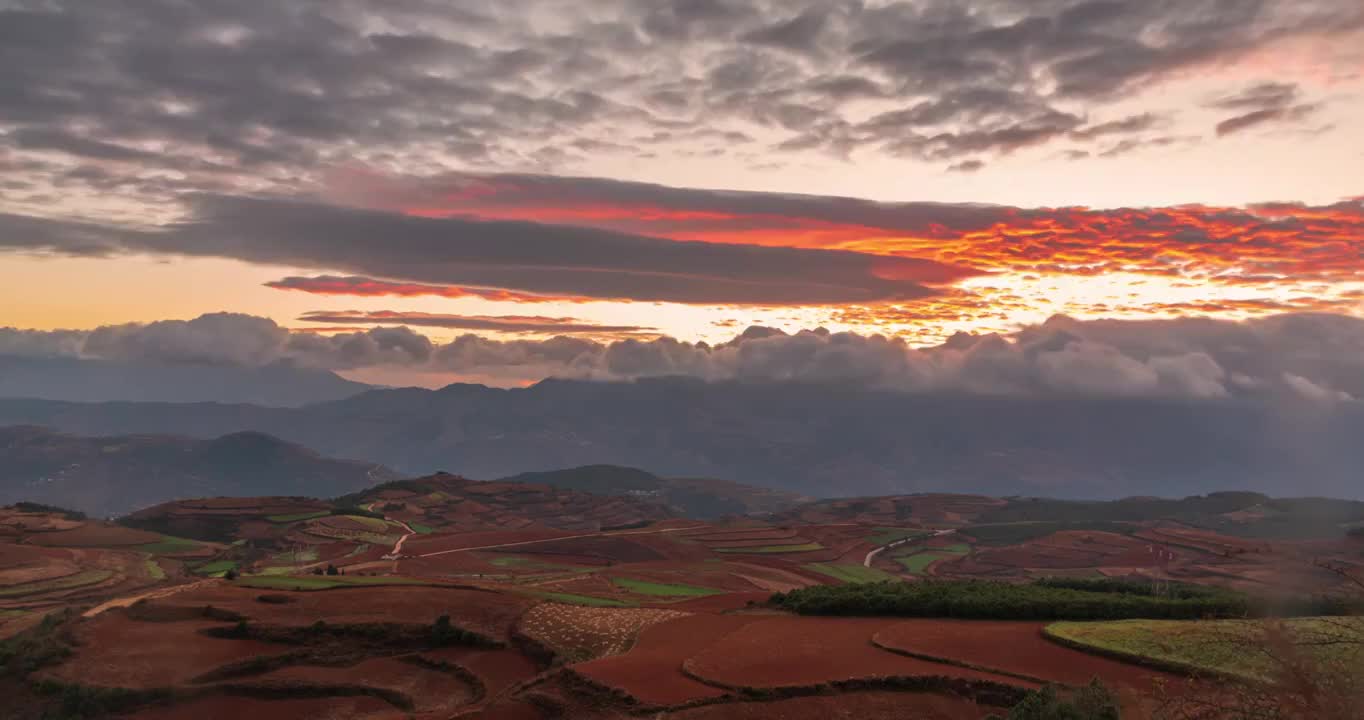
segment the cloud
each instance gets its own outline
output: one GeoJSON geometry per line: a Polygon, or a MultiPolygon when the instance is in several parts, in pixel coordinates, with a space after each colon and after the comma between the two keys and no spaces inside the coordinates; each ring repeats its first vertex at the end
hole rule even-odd
{"type": "Polygon", "coordinates": [[[0,245],[67,254],[148,252],[171,255],[228,258],[257,263],[335,270],[422,284],[493,287],[534,294],[690,303],[784,305],[872,302],[925,297],[935,293],[929,286],[975,275],[975,271],[930,260],[874,256],[855,252],[677,241],[585,227],[519,222],[417,217],[278,198],[196,196],[190,217],[156,230],[142,230],[0,215],[0,245]]]}
{"type": "Polygon", "coordinates": [[[524,303],[565,302],[582,302],[585,298],[541,296],[495,289],[393,282],[358,276],[338,276],[324,275],[312,277],[293,276],[265,283],[266,287],[284,290],[292,290],[321,295],[354,296],[383,296],[406,297],[432,296],[453,299],[471,297],[494,301],[524,303]]]}
{"type": "Polygon", "coordinates": [[[1221,137],[1269,124],[1298,122],[1317,112],[1321,106],[1313,103],[1295,103],[1300,94],[1300,87],[1295,83],[1267,82],[1250,86],[1238,92],[1213,100],[1208,106],[1219,109],[1236,111],[1240,113],[1220,121],[1215,128],[1216,134],[1221,137]]]}
{"type": "Polygon", "coordinates": [[[333,324],[376,324],[471,330],[523,334],[579,334],[601,336],[639,334],[657,334],[653,328],[630,325],[604,325],[582,321],[572,318],[533,316],[479,316],[387,311],[314,311],[305,313],[297,319],[303,322],[333,324]]]}
{"type": "Polygon", "coordinates": [[[767,144],[810,159],[881,151],[936,164],[1137,128],[1139,119],[1086,125],[1149,85],[1294,41],[1325,64],[1364,24],[1364,11],[1354,0],[1257,0],[1252,2],[1111,0],[861,2],[857,0],[691,0],[687,2],[590,1],[582,12],[564,13],[559,0],[510,0],[497,4],[419,0],[296,0],[287,3],[43,0],[11,0],[0,11],[0,144],[33,165],[28,186],[5,197],[10,208],[42,209],[55,197],[138,203],[145,212],[187,192],[297,192],[335,163],[358,161],[400,167],[462,167],[573,170],[603,153],[674,158],[721,151],[753,164],[767,144]]]}
{"type": "MultiPolygon", "coordinates": [[[[813,329],[791,334],[768,328],[751,328],[723,344],[689,343],[665,336],[606,340],[563,335],[541,339],[496,340],[469,333],[441,345],[403,326],[324,335],[284,329],[264,318],[221,313],[188,320],[102,327],[91,331],[0,331],[0,354],[57,355],[156,364],[262,366],[281,362],[337,370],[388,368],[449,378],[472,377],[515,385],[555,377],[619,381],[679,374],[709,381],[799,382],[906,392],[958,392],[1037,396],[1062,395],[1163,397],[1207,401],[1231,398],[1347,402],[1364,394],[1364,318],[1325,314],[1288,314],[1241,322],[1194,319],[1159,321],[1082,321],[1060,316],[1009,335],[958,335],[937,346],[917,349],[896,338],[813,329]]],[[[579,330],[569,321],[552,318],[458,318],[410,315],[410,325],[428,320],[452,327],[487,325],[478,329],[579,330]]],[[[364,315],[340,314],[341,322],[372,320],[364,315]]],[[[308,319],[335,323],[337,318],[308,315],[308,319]]]]}

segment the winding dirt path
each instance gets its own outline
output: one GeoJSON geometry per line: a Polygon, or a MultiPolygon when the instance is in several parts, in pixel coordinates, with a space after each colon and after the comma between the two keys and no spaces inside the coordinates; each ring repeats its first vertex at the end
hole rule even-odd
{"type": "Polygon", "coordinates": [[[151,591],[115,599],[108,601],[88,610],[82,614],[82,618],[91,618],[112,609],[128,607],[142,600],[160,599],[171,596],[190,589],[212,584],[216,580],[200,580],[195,582],[156,589],[151,591]]]}

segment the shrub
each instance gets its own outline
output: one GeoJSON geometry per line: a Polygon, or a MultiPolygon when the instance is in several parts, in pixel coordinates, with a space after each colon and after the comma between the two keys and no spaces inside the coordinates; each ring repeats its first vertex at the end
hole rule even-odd
{"type": "Polygon", "coordinates": [[[328,564],[326,568],[325,574],[328,576],[336,576],[340,574],[338,570],[333,564],[328,564]]]}
{"type": "Polygon", "coordinates": [[[1070,581],[1048,581],[1026,584],[970,580],[958,581],[891,582],[810,587],[772,595],[771,604],[802,614],[850,616],[868,615],[1033,620],[1091,620],[1145,618],[1160,619],[1194,619],[1212,616],[1233,617],[1246,615],[1251,607],[1248,597],[1231,591],[1203,587],[1167,597],[1155,597],[1149,588],[1129,583],[1070,581]]]}
{"type": "Polygon", "coordinates": [[[1096,679],[1090,685],[1076,690],[1064,696],[1053,686],[1049,685],[1039,690],[1030,692],[1023,701],[1013,707],[1005,719],[1001,719],[997,716],[990,716],[994,720],[1120,720],[1120,705],[1111,692],[1096,679]]]}
{"type": "Polygon", "coordinates": [[[0,676],[23,678],[37,670],[60,662],[71,654],[72,639],[67,621],[76,615],[73,610],[67,610],[49,614],[36,626],[0,642],[0,676]]]}

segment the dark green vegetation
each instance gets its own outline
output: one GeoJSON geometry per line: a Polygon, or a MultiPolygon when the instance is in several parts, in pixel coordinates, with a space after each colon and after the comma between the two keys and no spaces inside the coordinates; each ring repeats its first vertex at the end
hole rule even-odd
{"type": "MultiPolygon", "coordinates": [[[[780,608],[807,615],[940,617],[947,618],[1037,620],[1189,619],[1213,617],[1241,617],[1260,613],[1264,608],[1244,594],[1218,588],[1176,584],[1158,596],[1148,584],[1106,579],[1047,579],[1028,584],[1014,584],[985,581],[935,581],[814,586],[773,595],[771,602],[780,608]]],[[[1278,602],[1274,610],[1297,615],[1335,615],[1350,610],[1337,600],[1303,600],[1292,608],[1278,602]]]]}
{"type": "Polygon", "coordinates": [[[71,654],[74,641],[70,629],[70,622],[77,614],[73,609],[47,615],[35,626],[14,636],[0,641],[0,677],[23,679],[38,669],[61,662],[71,654]]]}
{"type": "MultiPolygon", "coordinates": [[[[366,487],[376,481],[395,477],[395,473],[372,463],[330,459],[308,449],[259,432],[239,432],[205,440],[169,435],[122,435],[107,437],[82,437],[31,426],[0,428],[0,501],[33,501],[37,504],[68,504],[78,511],[102,517],[120,515],[175,498],[194,497],[285,495],[329,496],[366,487]],[[31,482],[39,477],[49,481],[38,484],[31,482]]],[[[166,534],[180,534],[166,528],[166,534]]]]}
{"type": "Polygon", "coordinates": [[[1121,716],[1119,703],[1112,693],[1099,680],[1094,680],[1090,685],[1070,691],[1060,690],[1054,686],[1049,685],[1039,690],[1032,691],[1003,718],[993,716],[988,720],[1119,720],[1121,716]]]}

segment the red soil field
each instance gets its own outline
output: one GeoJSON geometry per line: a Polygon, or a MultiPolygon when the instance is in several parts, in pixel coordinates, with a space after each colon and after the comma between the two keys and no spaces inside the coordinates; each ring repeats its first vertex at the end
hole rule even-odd
{"type": "Polygon", "coordinates": [[[516,552],[520,554],[552,556],[557,555],[583,555],[599,557],[622,563],[646,562],[665,559],[661,553],[645,545],[634,542],[627,537],[603,535],[599,536],[575,538],[538,543],[517,548],[516,552]]]}
{"type": "Polygon", "coordinates": [[[836,695],[787,699],[770,702],[738,702],[713,705],[668,713],[668,720],[787,720],[861,720],[868,717],[903,718],[910,720],[979,720],[989,715],[992,709],[980,706],[967,700],[937,694],[885,692],[856,692],[836,695]]]}
{"type": "Polygon", "coordinates": [[[896,655],[872,646],[869,641],[874,634],[896,622],[884,619],[780,617],[754,622],[730,634],[694,656],[683,665],[688,671],[711,682],[733,687],[768,687],[801,686],[848,679],[897,676],[948,676],[976,680],[985,680],[1026,687],[1034,684],[999,675],[896,655]]]}
{"type": "Polygon", "coordinates": [[[363,718],[393,712],[393,707],[380,699],[368,697],[324,698],[265,700],[227,696],[212,696],[166,706],[145,709],[127,717],[131,720],[183,720],[188,717],[197,720],[239,720],[244,717],[253,720],[332,720],[336,718],[363,718]]]}
{"type": "Polygon", "coordinates": [[[722,613],[746,608],[749,602],[760,603],[766,602],[771,596],[771,592],[763,591],[761,592],[735,592],[668,603],[667,608],[689,612],[700,613],[722,613]]]}
{"type": "Polygon", "coordinates": [[[157,542],[161,540],[161,536],[155,533],[118,526],[87,523],[77,528],[63,531],[34,534],[28,538],[28,542],[35,545],[58,547],[101,547],[130,546],[157,542]]]}
{"type": "Polygon", "coordinates": [[[777,540],[791,538],[796,536],[796,531],[791,529],[765,528],[748,530],[741,530],[703,534],[688,534],[688,539],[709,543],[726,543],[730,541],[755,540],[777,540]]]}
{"type": "Polygon", "coordinates": [[[355,685],[393,690],[408,696],[413,702],[415,713],[449,713],[467,704],[475,698],[475,690],[469,683],[453,675],[427,669],[391,658],[372,658],[350,667],[338,668],[303,666],[286,667],[266,674],[242,679],[242,683],[270,685],[278,684],[355,685]]]}
{"type": "Polygon", "coordinates": [[[692,615],[653,626],[641,633],[634,647],[624,655],[605,658],[577,665],[573,669],[591,680],[626,692],[642,702],[655,705],[674,705],[701,698],[718,697],[722,691],[687,677],[681,671],[683,662],[720,640],[728,634],[761,618],[754,616],[692,615]]]}
{"type": "Polygon", "coordinates": [[[536,665],[525,656],[512,649],[492,650],[480,650],[464,648],[447,648],[423,653],[423,657],[462,666],[469,670],[483,682],[487,691],[487,697],[491,699],[496,698],[504,691],[511,686],[534,677],[539,671],[536,665]]]}
{"type": "Polygon", "coordinates": [[[63,664],[40,673],[72,683],[110,687],[151,688],[187,683],[195,677],[225,664],[264,655],[278,654],[288,649],[251,640],[209,638],[196,633],[198,629],[223,625],[205,621],[159,623],[130,620],[123,611],[110,611],[77,626],[75,632],[80,651],[63,664]]]}
{"type": "Polygon", "coordinates": [[[352,588],[315,592],[283,593],[295,601],[287,604],[270,604],[258,602],[255,598],[275,591],[239,587],[224,582],[210,584],[175,596],[174,604],[200,607],[209,604],[246,615],[254,621],[285,625],[308,625],[321,618],[331,623],[394,622],[403,623],[431,623],[441,615],[449,615],[455,625],[503,639],[515,619],[535,601],[513,595],[484,591],[449,588],[382,586],[352,588]]]}
{"type": "Polygon", "coordinates": [[[722,542],[711,542],[707,544],[714,548],[738,548],[792,545],[801,545],[811,543],[813,539],[793,534],[777,539],[766,539],[762,538],[727,540],[722,542]]]}
{"type": "Polygon", "coordinates": [[[1152,691],[1155,678],[1174,682],[1175,676],[1071,649],[1049,641],[1042,635],[1043,623],[998,621],[916,619],[898,622],[876,633],[872,641],[883,646],[1070,685],[1084,685],[1097,676],[1111,687],[1143,691],[1152,691]]]}

